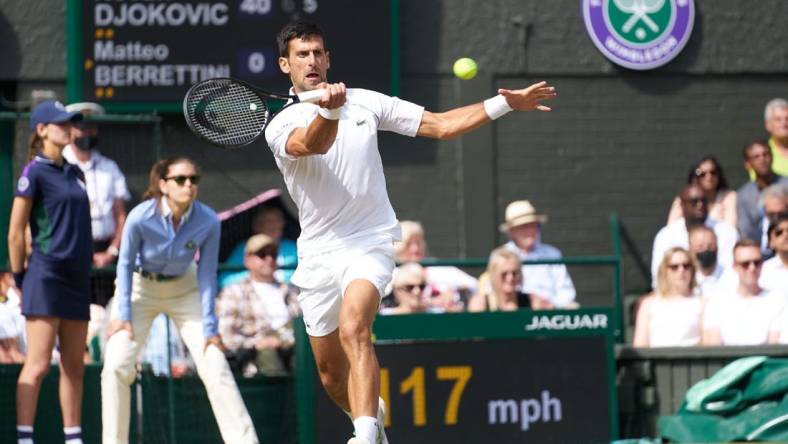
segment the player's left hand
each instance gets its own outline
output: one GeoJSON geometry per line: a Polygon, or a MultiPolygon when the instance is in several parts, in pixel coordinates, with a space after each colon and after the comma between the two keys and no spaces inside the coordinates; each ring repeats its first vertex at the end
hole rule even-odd
{"type": "Polygon", "coordinates": [[[542,101],[551,99],[557,96],[556,89],[545,81],[541,81],[526,88],[517,90],[499,89],[497,92],[505,97],[509,106],[518,111],[530,111],[535,109],[541,111],[551,111],[550,107],[541,104],[542,101]]]}
{"type": "Polygon", "coordinates": [[[205,343],[204,352],[211,345],[213,345],[217,347],[223,353],[226,349],[222,342],[221,337],[221,336],[217,334],[217,335],[205,338],[205,343]]]}

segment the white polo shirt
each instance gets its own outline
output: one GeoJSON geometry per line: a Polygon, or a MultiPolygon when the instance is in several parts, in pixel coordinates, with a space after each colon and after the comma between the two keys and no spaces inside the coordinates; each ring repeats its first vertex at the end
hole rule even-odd
{"type": "Polygon", "coordinates": [[[764,290],[757,296],[751,297],[742,297],[735,288],[718,297],[709,298],[705,310],[703,323],[704,329],[719,329],[723,345],[757,345],[766,344],[770,332],[782,330],[783,311],[785,306],[785,298],[775,293],[764,290]]]}
{"type": "Polygon", "coordinates": [[[86,187],[90,205],[92,237],[94,241],[110,240],[114,235],[116,227],[113,211],[113,206],[116,199],[130,200],[130,196],[124,176],[115,162],[104,156],[96,150],[92,150],[90,160],[83,162],[78,161],[71,145],[67,145],[63,151],[63,156],[68,162],[78,165],[85,175],[86,187]]]}
{"type": "Polygon", "coordinates": [[[387,193],[381,158],[378,149],[377,131],[382,130],[415,137],[420,125],[424,108],[413,103],[372,91],[361,89],[348,89],[347,102],[342,108],[336,139],[327,154],[293,157],[286,152],[286,142],[294,129],[307,127],[317,115],[318,106],[306,103],[295,104],[284,109],[271,121],[265,131],[265,136],[291,196],[298,207],[301,232],[298,242],[299,253],[316,253],[346,246],[400,239],[401,231],[387,193]]]}
{"type": "Polygon", "coordinates": [[[782,262],[779,256],[775,256],[763,263],[759,283],[761,287],[770,291],[778,293],[788,298],[788,266],[782,262]]]}

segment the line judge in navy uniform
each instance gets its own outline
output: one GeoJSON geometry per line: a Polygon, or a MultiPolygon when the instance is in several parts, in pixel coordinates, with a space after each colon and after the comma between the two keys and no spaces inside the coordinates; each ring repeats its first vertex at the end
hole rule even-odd
{"type": "Polygon", "coordinates": [[[59,340],[60,358],[59,390],[66,444],[81,444],[81,412],[84,366],[83,359],[89,315],[89,276],[92,254],[91,219],[84,178],[79,168],[65,161],[62,155],[63,148],[71,141],[71,123],[82,119],[81,114],[67,112],[60,102],[46,100],[32,110],[28,161],[18,181],[10,219],[8,239],[10,265],[16,284],[22,290],[22,312],[25,316],[28,350],[17,384],[16,400],[18,444],[33,444],[33,425],[41,383],[49,368],[56,336],[59,340]],[[25,230],[29,223],[32,236],[32,255],[26,260],[25,230]]]}
{"type": "Polygon", "coordinates": [[[101,378],[102,402],[103,444],[127,444],[129,439],[130,403],[130,385],[135,380],[135,361],[147,339],[153,319],[163,312],[172,318],[193,358],[199,375],[204,384],[223,440],[229,444],[258,444],[256,432],[224,355],[215,310],[220,224],[215,212],[208,206],[196,200],[200,176],[198,166],[191,160],[183,156],[158,161],[152,168],[146,199],[130,212],[124,226],[117,268],[116,294],[109,306],[110,318],[104,365],[101,378]]]}

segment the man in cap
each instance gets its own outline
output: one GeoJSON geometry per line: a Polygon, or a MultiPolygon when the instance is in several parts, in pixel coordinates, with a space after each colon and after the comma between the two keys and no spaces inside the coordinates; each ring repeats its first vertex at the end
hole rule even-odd
{"type": "Polygon", "coordinates": [[[216,303],[216,310],[219,321],[219,328],[224,344],[236,359],[242,372],[247,376],[261,373],[267,376],[282,376],[288,374],[290,369],[290,358],[294,343],[294,332],[292,319],[300,315],[301,311],[297,302],[297,291],[294,287],[277,281],[274,275],[277,269],[278,243],[271,237],[264,234],[258,234],[249,238],[245,247],[244,264],[249,272],[248,277],[223,289],[216,303]]]}
{"type": "MultiPolygon", "coordinates": [[[[68,162],[75,164],[82,170],[85,176],[87,194],[90,202],[91,224],[93,240],[93,267],[102,268],[115,262],[119,252],[122,229],[126,218],[125,201],[130,199],[125,178],[115,161],[101,154],[96,148],[98,144],[98,129],[96,123],[89,120],[91,116],[104,116],[104,109],[96,103],[84,102],[66,105],[67,112],[77,112],[86,116],[88,120],[75,124],[72,131],[72,142],[64,148],[63,155],[68,162]]],[[[103,306],[113,294],[112,280],[97,278],[92,280],[92,290],[91,301],[103,306]]]]}
{"type": "MultiPolygon", "coordinates": [[[[500,230],[508,235],[512,240],[503,246],[519,255],[520,260],[528,260],[561,259],[562,253],[555,247],[541,242],[541,225],[547,221],[547,216],[538,214],[532,204],[526,200],[511,202],[507,207],[505,213],[505,222],[500,226],[500,230]]],[[[573,308],[577,306],[575,301],[576,291],[565,265],[561,264],[554,265],[522,265],[523,283],[522,292],[535,296],[539,304],[534,304],[534,308],[573,308]]]]}

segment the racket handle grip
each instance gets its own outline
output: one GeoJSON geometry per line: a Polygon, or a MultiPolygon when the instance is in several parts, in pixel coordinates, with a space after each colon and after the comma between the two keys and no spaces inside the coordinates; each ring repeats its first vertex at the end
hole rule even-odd
{"type": "Polygon", "coordinates": [[[324,89],[318,89],[304,92],[298,94],[299,101],[302,102],[312,103],[316,103],[323,97],[324,93],[324,89]]]}

